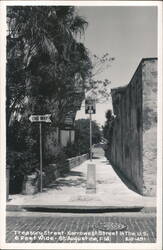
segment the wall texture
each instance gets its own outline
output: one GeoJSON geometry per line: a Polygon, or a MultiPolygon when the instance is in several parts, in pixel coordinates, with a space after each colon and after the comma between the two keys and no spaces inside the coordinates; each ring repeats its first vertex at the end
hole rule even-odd
{"type": "Polygon", "coordinates": [[[156,196],[156,174],[157,144],[156,140],[157,136],[157,58],[150,58],[148,59],[142,59],[137,69],[130,82],[127,86],[113,89],[111,91],[113,106],[113,110],[116,117],[114,121],[113,132],[111,143],[111,148],[109,158],[115,169],[127,179],[136,191],[143,195],[152,196],[156,196]]]}
{"type": "Polygon", "coordinates": [[[151,60],[149,61],[145,61],[142,65],[142,71],[143,91],[142,95],[143,99],[143,182],[144,180],[143,193],[146,195],[150,194],[151,195],[155,195],[156,193],[156,178],[157,156],[157,61],[155,60],[151,60]]]}

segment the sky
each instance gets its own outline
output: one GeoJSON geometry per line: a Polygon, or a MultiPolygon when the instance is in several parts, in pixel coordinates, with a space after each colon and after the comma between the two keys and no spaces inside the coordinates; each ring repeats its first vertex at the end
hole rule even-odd
{"type": "MultiPolygon", "coordinates": [[[[127,85],[131,79],[142,58],[157,57],[157,7],[153,6],[139,6],[134,7],[128,6],[80,6],[78,9],[78,14],[86,19],[88,24],[84,37],[81,40],[91,53],[95,53],[96,55],[101,56],[106,53],[115,58],[115,59],[109,68],[97,76],[98,79],[103,79],[108,78],[111,82],[108,92],[112,88],[127,85]]],[[[110,100],[103,104],[96,104],[96,114],[92,117],[101,125],[103,125],[105,121],[105,112],[112,107],[111,97],[110,100]]],[[[88,118],[88,115],[85,115],[83,107],[77,114],[76,119],[84,118],[88,118]]]]}

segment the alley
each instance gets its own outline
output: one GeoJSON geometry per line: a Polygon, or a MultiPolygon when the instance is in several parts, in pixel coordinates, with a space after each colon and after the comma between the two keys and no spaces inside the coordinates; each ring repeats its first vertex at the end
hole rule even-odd
{"type": "Polygon", "coordinates": [[[88,207],[101,207],[114,208],[118,207],[121,208],[154,207],[156,206],[155,201],[153,198],[141,196],[127,187],[117,175],[112,167],[104,156],[104,153],[101,147],[94,149],[94,157],[92,162],[96,165],[96,193],[90,194],[86,193],[87,173],[87,166],[90,161],[88,160],[82,164],[72,169],[68,174],[64,176],[59,178],[51,184],[48,188],[44,189],[42,193],[38,193],[33,195],[24,195],[20,194],[14,195],[10,195],[10,201],[7,202],[7,206],[10,211],[11,205],[28,206],[38,206],[45,207],[49,206],[56,207],[88,207]]]}
{"type": "Polygon", "coordinates": [[[156,220],[155,205],[153,201],[150,197],[144,197],[134,192],[127,187],[118,176],[104,156],[104,153],[101,147],[93,149],[94,153],[93,162],[96,166],[96,193],[86,194],[87,172],[87,166],[90,161],[88,160],[79,166],[74,168],[65,176],[56,180],[48,189],[44,189],[44,193],[38,193],[34,195],[13,195],[7,206],[6,229],[6,235],[7,243],[156,243],[156,220]],[[105,226],[111,227],[113,225],[114,227],[125,226],[124,230],[107,230],[105,226]]]}

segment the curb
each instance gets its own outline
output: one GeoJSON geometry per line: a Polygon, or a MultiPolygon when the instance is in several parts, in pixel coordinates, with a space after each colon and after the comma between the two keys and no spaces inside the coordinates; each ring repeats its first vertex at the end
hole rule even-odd
{"type": "Polygon", "coordinates": [[[98,213],[124,212],[135,212],[152,213],[156,213],[156,207],[151,207],[131,206],[126,207],[118,206],[80,206],[60,205],[35,205],[7,205],[6,207],[6,211],[13,211],[18,212],[22,211],[31,212],[47,212],[51,213],[55,212],[72,213],[98,213]]]}

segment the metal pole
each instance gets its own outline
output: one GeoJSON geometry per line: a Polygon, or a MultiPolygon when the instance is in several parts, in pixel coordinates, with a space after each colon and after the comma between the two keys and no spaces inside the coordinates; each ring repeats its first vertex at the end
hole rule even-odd
{"type": "Polygon", "coordinates": [[[40,131],[40,192],[42,192],[42,185],[43,187],[42,182],[42,126],[41,121],[39,125],[40,131]]]}
{"type": "Polygon", "coordinates": [[[92,115],[90,112],[90,161],[92,161],[92,115]]]}

